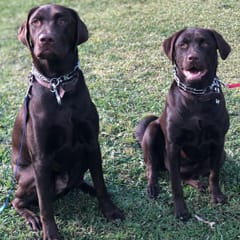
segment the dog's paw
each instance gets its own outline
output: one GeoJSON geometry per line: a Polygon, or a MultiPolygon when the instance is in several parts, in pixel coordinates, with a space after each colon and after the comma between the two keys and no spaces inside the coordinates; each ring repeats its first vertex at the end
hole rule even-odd
{"type": "Polygon", "coordinates": [[[116,219],[124,220],[125,217],[124,216],[123,212],[119,209],[116,207],[117,208],[113,209],[110,211],[105,212],[104,214],[108,220],[118,220],[116,219]]]}
{"type": "Polygon", "coordinates": [[[43,240],[63,240],[63,238],[59,235],[54,236],[50,236],[44,235],[43,240]]]}
{"type": "Polygon", "coordinates": [[[43,223],[43,240],[63,240],[63,239],[60,235],[57,227],[55,222],[54,221],[50,221],[50,223],[49,221],[47,225],[45,222],[45,226],[43,223]]]}
{"type": "Polygon", "coordinates": [[[187,209],[181,212],[176,212],[175,214],[176,218],[184,222],[188,221],[191,217],[191,215],[188,211],[187,209]]]}
{"type": "Polygon", "coordinates": [[[177,200],[179,201],[175,201],[174,204],[175,214],[176,218],[184,222],[188,221],[191,217],[191,214],[190,214],[184,201],[185,200],[177,200]]]}
{"type": "Polygon", "coordinates": [[[224,194],[220,193],[222,194],[212,194],[211,197],[211,203],[216,204],[218,203],[223,204],[227,202],[227,198],[224,194]]]}
{"type": "Polygon", "coordinates": [[[205,193],[208,187],[208,184],[200,181],[199,180],[191,179],[186,179],[185,181],[184,179],[184,184],[189,185],[195,188],[196,189],[201,193],[205,193]]]}
{"type": "Polygon", "coordinates": [[[124,214],[118,207],[113,204],[111,200],[109,201],[103,202],[105,203],[101,206],[100,207],[104,216],[109,220],[116,220],[118,219],[123,220],[125,219],[124,214]]]}
{"type": "Polygon", "coordinates": [[[42,225],[39,217],[35,214],[30,211],[26,210],[25,209],[24,216],[26,222],[28,226],[29,225],[33,232],[34,231],[38,231],[42,230],[42,225]]]}
{"type": "Polygon", "coordinates": [[[45,236],[44,235],[43,240],[63,240],[63,238],[59,236],[60,237],[55,236],[57,237],[51,237],[45,236]]]}
{"type": "Polygon", "coordinates": [[[157,184],[150,184],[152,185],[148,185],[147,188],[147,194],[149,198],[157,198],[157,197],[159,194],[159,185],[157,184]]]}

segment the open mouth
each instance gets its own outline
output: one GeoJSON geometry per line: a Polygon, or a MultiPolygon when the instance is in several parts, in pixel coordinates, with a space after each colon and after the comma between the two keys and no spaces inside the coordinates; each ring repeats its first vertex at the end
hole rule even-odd
{"type": "Polygon", "coordinates": [[[199,80],[204,76],[206,75],[207,71],[208,70],[197,69],[196,67],[192,67],[192,68],[185,70],[183,70],[183,74],[184,74],[187,80],[191,81],[195,80],[199,80]]]}

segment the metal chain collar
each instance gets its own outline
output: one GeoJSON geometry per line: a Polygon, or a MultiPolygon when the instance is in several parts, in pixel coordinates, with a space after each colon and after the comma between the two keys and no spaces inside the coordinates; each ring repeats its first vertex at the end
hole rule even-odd
{"type": "Polygon", "coordinates": [[[176,66],[174,66],[174,79],[180,89],[186,92],[190,93],[194,95],[204,95],[212,93],[212,92],[216,93],[220,93],[221,85],[222,83],[217,76],[215,76],[211,85],[206,88],[202,89],[198,89],[189,87],[184,84],[184,83],[180,81],[179,77],[177,75],[176,70],[176,66]]]}
{"type": "Polygon", "coordinates": [[[80,68],[79,65],[79,61],[77,64],[71,72],[67,74],[60,76],[56,78],[50,78],[50,79],[46,77],[38,71],[34,65],[32,65],[32,67],[31,74],[34,75],[37,80],[44,83],[49,84],[50,91],[55,94],[55,95],[58,105],[61,105],[61,94],[59,88],[62,84],[66,83],[73,80],[75,78],[73,78],[76,74],[80,68]]]}

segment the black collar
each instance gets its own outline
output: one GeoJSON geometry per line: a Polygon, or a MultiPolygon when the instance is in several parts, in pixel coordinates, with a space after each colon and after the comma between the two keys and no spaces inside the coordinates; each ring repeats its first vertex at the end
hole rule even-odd
{"type": "MultiPolygon", "coordinates": [[[[210,97],[210,95],[214,95],[215,96],[221,93],[221,87],[222,83],[221,82],[217,76],[215,76],[211,84],[207,87],[202,89],[194,88],[190,87],[185,85],[178,76],[177,73],[177,67],[178,66],[174,65],[174,79],[179,89],[183,90],[183,91],[193,95],[199,96],[203,96],[210,97]]],[[[216,104],[219,104],[220,101],[217,97],[216,100],[216,104]]]]}

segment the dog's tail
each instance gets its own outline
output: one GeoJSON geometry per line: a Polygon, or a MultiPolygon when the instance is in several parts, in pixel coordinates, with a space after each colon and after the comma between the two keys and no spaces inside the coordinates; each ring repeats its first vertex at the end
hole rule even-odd
{"type": "Polygon", "coordinates": [[[135,129],[134,134],[135,137],[139,144],[142,145],[142,141],[143,139],[144,133],[146,129],[149,124],[159,118],[153,115],[149,115],[151,116],[147,116],[140,121],[135,129]]]}
{"type": "Polygon", "coordinates": [[[165,143],[164,136],[163,132],[159,123],[156,123],[155,128],[154,126],[155,133],[154,138],[152,143],[147,142],[143,143],[143,138],[146,130],[149,125],[150,124],[154,121],[158,119],[159,118],[153,115],[151,115],[144,118],[140,121],[135,129],[134,135],[141,147],[143,148],[143,144],[151,144],[149,151],[150,154],[154,154],[156,169],[165,170],[166,170],[166,167],[164,162],[165,156],[165,143]]]}

